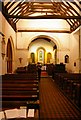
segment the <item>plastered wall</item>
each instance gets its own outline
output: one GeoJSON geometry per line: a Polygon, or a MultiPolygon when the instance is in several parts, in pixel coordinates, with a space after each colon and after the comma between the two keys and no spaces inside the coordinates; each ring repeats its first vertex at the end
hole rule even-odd
{"type": "MultiPolygon", "coordinates": [[[[2,58],[2,54],[0,54],[0,58],[0,62],[2,66],[2,69],[0,66],[0,74],[4,74],[7,73],[7,60],[6,55],[7,47],[8,39],[10,39],[12,44],[13,52],[13,60],[12,65],[13,63],[13,68],[12,68],[14,72],[15,66],[15,56],[16,48],[15,50],[16,42],[16,34],[10,25],[6,20],[4,16],[3,16],[1,12],[0,13],[0,19],[1,17],[0,22],[0,26],[1,24],[0,28],[0,32],[4,35],[5,45],[5,56],[3,60],[2,58]]],[[[0,53],[1,53],[2,49],[1,47],[2,45],[2,41],[1,43],[2,39],[2,37],[0,34],[0,49],[1,49],[0,53]]]]}
{"type": "MultiPolygon", "coordinates": [[[[15,69],[20,66],[24,66],[28,64],[28,61],[30,56],[30,52],[32,52],[32,48],[34,47],[35,49],[38,48],[38,43],[33,46],[32,45],[30,49],[28,49],[28,47],[32,40],[33,40],[39,36],[44,35],[46,37],[47,37],[54,42],[57,46],[57,63],[63,62],[64,64],[65,62],[65,55],[69,55],[69,63],[66,64],[66,69],[70,72],[79,72],[80,63],[79,60],[79,32],[76,32],[72,34],[66,33],[58,33],[42,32],[19,32],[15,33],[15,32],[6,20],[2,15],[0,12],[0,17],[1,19],[2,17],[2,22],[0,18],[0,24],[1,22],[2,28],[0,25],[0,30],[5,36],[5,40],[6,44],[5,47],[5,51],[6,51],[8,39],[10,38],[12,42],[10,43],[12,43],[13,53],[13,73],[15,69]],[[22,63],[20,63],[19,59],[20,57],[23,58],[22,61],[22,63]],[[74,62],[76,62],[76,66],[74,66],[74,62]]],[[[6,55],[4,60],[2,60],[1,55],[1,54],[0,55],[0,74],[4,74],[7,72],[6,59],[6,55]]],[[[45,47],[46,51],[48,51],[47,47],[48,49],[49,47],[52,53],[52,48],[49,46],[48,48],[48,44],[43,45],[42,43],[41,46],[45,47]]],[[[0,42],[0,53],[1,53],[1,40],[0,42]]],[[[2,39],[0,34],[0,40],[2,39]]],[[[66,27],[67,29],[67,26],[66,27]]]]}
{"type": "MultiPolygon", "coordinates": [[[[50,33],[38,32],[40,33],[36,32],[37,33],[31,32],[32,33],[28,32],[28,33],[23,32],[21,33],[17,33],[17,43],[20,43],[18,44],[17,45],[17,49],[20,49],[26,51],[28,49],[28,45],[30,44],[33,39],[34,41],[34,38],[37,38],[35,37],[43,35],[49,37],[49,39],[51,39],[57,46],[57,52],[58,50],[57,55],[58,59],[58,63],[63,62],[64,64],[64,57],[67,53],[69,56],[70,47],[69,49],[70,41],[69,43],[70,35],[71,34],[65,33],[50,33]]],[[[34,47],[35,48],[37,48],[38,44],[36,47],[36,43],[34,47]]],[[[46,45],[45,43],[44,47],[46,45]]],[[[38,46],[41,47],[41,45],[38,46]]],[[[48,48],[48,46],[45,47],[48,48]]]]}
{"type": "Polygon", "coordinates": [[[70,65],[69,70],[70,68],[71,72],[78,73],[80,69],[80,65],[81,67],[80,62],[80,53],[81,55],[80,51],[81,47],[80,40],[80,29],[76,30],[78,31],[72,33],[70,36],[70,65]]]}

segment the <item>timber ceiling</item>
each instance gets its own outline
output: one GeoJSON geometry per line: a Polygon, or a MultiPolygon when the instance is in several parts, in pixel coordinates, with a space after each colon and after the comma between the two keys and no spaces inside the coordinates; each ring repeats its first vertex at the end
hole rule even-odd
{"type": "Polygon", "coordinates": [[[11,0],[4,0],[4,2],[2,2],[2,12],[3,14],[14,29],[16,32],[16,23],[21,19],[63,19],[67,21],[67,22],[70,26],[70,32],[72,32],[78,28],[81,24],[81,1],[79,0],[12,0],[12,3],[11,0]]]}

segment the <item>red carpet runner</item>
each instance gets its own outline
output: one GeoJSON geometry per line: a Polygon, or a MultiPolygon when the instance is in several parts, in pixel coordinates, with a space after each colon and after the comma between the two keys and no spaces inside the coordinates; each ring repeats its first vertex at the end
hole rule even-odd
{"type": "Polygon", "coordinates": [[[48,77],[48,75],[46,71],[42,71],[41,73],[41,77],[48,77]]]}
{"type": "Polygon", "coordinates": [[[80,111],[77,110],[79,109],[75,108],[75,107],[63,94],[57,87],[55,83],[53,82],[51,78],[41,78],[40,83],[40,116],[41,120],[49,120],[47,119],[52,120],[80,120],[81,118],[80,111]]]}

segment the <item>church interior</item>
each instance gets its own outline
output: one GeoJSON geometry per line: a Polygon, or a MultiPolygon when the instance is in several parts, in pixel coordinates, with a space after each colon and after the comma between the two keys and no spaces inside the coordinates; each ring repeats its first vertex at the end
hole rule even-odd
{"type": "Polygon", "coordinates": [[[4,119],[7,120],[44,120],[53,120],[81,120],[81,1],[79,0],[0,0],[0,120],[4,119]],[[40,64],[41,68],[40,79],[39,77],[38,68],[37,64],[40,64]]]}

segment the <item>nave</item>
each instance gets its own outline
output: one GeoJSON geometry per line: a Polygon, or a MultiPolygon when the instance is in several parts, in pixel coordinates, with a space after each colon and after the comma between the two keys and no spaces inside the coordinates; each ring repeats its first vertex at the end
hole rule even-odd
{"type": "Polygon", "coordinates": [[[80,15],[81,7],[81,0],[58,0],[62,2],[58,2],[57,0],[21,0],[17,2],[17,0],[0,0],[0,41],[1,39],[0,46],[0,119],[10,119],[14,118],[19,119],[53,119],[57,120],[58,119],[67,120],[71,119],[75,120],[77,119],[81,119],[80,112],[81,114],[81,13],[80,15]],[[48,76],[46,76],[45,71],[42,71],[41,81],[37,75],[37,71],[36,69],[37,63],[40,63],[42,67],[42,70],[46,70],[48,76]]]}
{"type": "MultiPolygon", "coordinates": [[[[66,96],[68,95],[63,93],[65,92],[61,89],[60,85],[66,85],[64,80],[63,84],[61,82],[62,81],[64,76],[66,76],[66,75],[71,77],[76,75],[77,77],[77,83],[78,81],[78,75],[80,80],[80,74],[62,73],[55,73],[54,78],[47,73],[50,73],[46,71],[42,71],[40,81],[38,81],[37,74],[33,72],[34,73],[26,73],[24,74],[22,73],[6,74],[2,76],[2,110],[6,113],[7,119],[8,120],[7,111],[8,110],[16,110],[15,112],[23,109],[18,109],[22,107],[28,111],[23,111],[26,112],[26,116],[25,114],[23,118],[21,113],[20,117],[21,115],[21,118],[13,118],[17,120],[23,119],[21,120],[27,120],[31,119],[33,120],[46,119],[52,120],[50,119],[59,120],[71,120],[69,119],[76,120],[80,120],[81,118],[81,100],[80,98],[80,103],[78,102],[80,106],[78,106],[70,99],[71,98],[66,96]],[[33,117],[28,117],[28,112],[29,108],[31,113],[32,113],[31,110],[34,110],[33,117]],[[60,80],[58,76],[61,75],[62,77],[62,79],[60,80]],[[58,82],[59,80],[59,85],[57,81],[56,83],[56,78],[58,82]]],[[[66,87],[66,91],[67,89],[67,88],[69,84],[68,83],[66,87]]],[[[81,83],[79,80],[80,84],[80,90],[81,88],[81,83]]],[[[69,90],[69,95],[71,92],[69,88],[69,90]]],[[[78,101],[79,101],[78,97],[77,100],[78,101]]],[[[70,77],[69,80],[70,82],[70,77]]],[[[79,95],[79,90],[78,93],[79,95]]]]}

